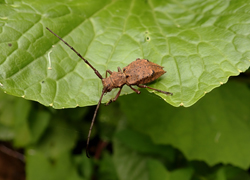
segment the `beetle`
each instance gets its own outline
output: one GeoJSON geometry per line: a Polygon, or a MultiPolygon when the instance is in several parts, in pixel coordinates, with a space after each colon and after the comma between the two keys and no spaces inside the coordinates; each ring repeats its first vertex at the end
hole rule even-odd
{"type": "Polygon", "coordinates": [[[163,93],[167,95],[173,95],[173,93],[164,91],[150,87],[144,84],[149,83],[157,79],[161,76],[167,72],[163,70],[164,67],[149,61],[150,60],[137,58],[136,61],[131,62],[130,64],[122,69],[118,66],[118,72],[113,72],[109,70],[106,70],[106,75],[104,79],[98,70],[97,70],[71,46],[55,33],[47,27],[46,27],[49,31],[57,37],[72,50],[87,64],[91,67],[96,75],[101,79],[103,86],[102,93],[98,103],[95,110],[91,123],[87,139],[86,150],[86,155],[89,159],[89,156],[88,150],[91,131],[93,127],[97,112],[101,103],[104,94],[111,91],[115,88],[119,88],[119,90],[115,97],[106,103],[106,106],[113,102],[115,102],[118,98],[124,85],[128,86],[134,91],[138,94],[140,94],[140,91],[132,87],[132,85],[136,85],[140,88],[147,88],[163,93]],[[107,75],[110,74],[110,76],[107,75]]]}

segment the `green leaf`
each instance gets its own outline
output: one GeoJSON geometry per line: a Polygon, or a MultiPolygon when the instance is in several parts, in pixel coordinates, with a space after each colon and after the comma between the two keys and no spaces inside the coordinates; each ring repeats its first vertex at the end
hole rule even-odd
{"type": "Polygon", "coordinates": [[[186,168],[178,169],[170,173],[169,178],[171,180],[191,180],[193,172],[193,169],[189,167],[186,168]]]}
{"type": "Polygon", "coordinates": [[[27,174],[27,179],[31,179],[42,180],[46,179],[47,180],[56,180],[60,179],[71,180],[78,180],[83,179],[77,174],[76,169],[68,152],[60,154],[60,156],[55,159],[50,159],[45,155],[41,153],[37,152],[33,150],[27,150],[26,156],[27,158],[27,164],[26,168],[27,174]]]}
{"type": "Polygon", "coordinates": [[[80,173],[87,179],[91,179],[92,175],[94,171],[94,167],[92,159],[86,157],[86,151],[84,150],[80,156],[79,162],[80,164],[80,173]]]}
{"type": "Polygon", "coordinates": [[[164,178],[164,177],[168,178],[169,173],[158,160],[152,158],[152,152],[155,153],[156,151],[159,153],[157,157],[159,157],[163,160],[168,161],[173,154],[171,151],[166,148],[159,148],[159,146],[145,140],[147,137],[126,128],[126,123],[123,118],[120,118],[119,124],[117,130],[118,131],[113,142],[114,155],[113,156],[113,161],[115,165],[116,171],[120,180],[126,180],[128,179],[133,180],[156,179],[160,177],[164,178]],[[136,142],[140,145],[142,150],[138,149],[135,144],[136,142]],[[170,152],[167,157],[162,151],[170,152]],[[132,143],[127,143],[130,139],[132,143]],[[122,135],[128,135],[123,138],[122,135]],[[137,142],[141,140],[143,142],[137,142]]]}
{"type": "Polygon", "coordinates": [[[159,161],[155,160],[148,160],[147,165],[148,166],[149,180],[170,180],[169,175],[169,173],[165,168],[159,161]]]}
{"type": "Polygon", "coordinates": [[[113,103],[108,106],[101,106],[98,113],[98,120],[96,124],[94,125],[98,127],[98,134],[100,135],[101,139],[107,142],[113,141],[112,140],[112,139],[115,133],[117,127],[118,121],[119,123],[118,119],[120,119],[124,118],[124,114],[121,112],[120,107],[115,103],[113,103]]]}
{"type": "Polygon", "coordinates": [[[148,179],[147,162],[149,158],[142,155],[128,148],[120,142],[117,140],[115,140],[113,145],[114,149],[114,157],[113,155],[114,162],[119,179],[120,180],[143,180],[148,179]]]}
{"type": "Polygon", "coordinates": [[[13,112],[13,104],[17,104],[15,102],[18,98],[8,95],[7,95],[2,92],[0,92],[0,139],[3,140],[7,141],[8,140],[13,140],[13,139],[15,136],[14,127],[15,117],[16,117],[13,112]]]}
{"type": "Polygon", "coordinates": [[[38,109],[38,110],[32,107],[32,103],[22,98],[19,98],[4,94],[3,92],[0,92],[0,140],[13,140],[15,145],[15,146],[24,147],[31,143],[35,143],[41,136],[48,125],[50,116],[48,112],[38,109]]]}
{"type": "MultiPolygon", "coordinates": [[[[175,180],[179,179],[188,180],[190,179],[192,174],[193,174],[193,170],[189,168],[182,169],[171,172],[168,171],[161,161],[166,161],[166,157],[161,157],[157,159],[154,159],[148,155],[140,153],[139,152],[132,149],[123,143],[122,144],[119,139],[114,141],[114,155],[113,157],[116,169],[120,180],[127,179],[133,180],[138,179],[138,180],[142,179],[155,180],[159,179],[168,180],[175,180]]],[[[159,156],[161,155],[160,153],[159,156]]]]}
{"type": "Polygon", "coordinates": [[[237,180],[239,179],[250,180],[249,172],[248,174],[247,172],[235,167],[229,166],[223,166],[225,167],[221,167],[216,173],[216,180],[225,180],[229,179],[230,180],[237,180]]]}
{"type": "Polygon", "coordinates": [[[215,90],[193,106],[189,108],[173,108],[154,96],[144,93],[139,96],[135,95],[120,98],[121,108],[128,118],[130,125],[137,130],[150,136],[153,140],[153,142],[160,144],[169,144],[179,149],[183,152],[187,159],[192,160],[202,160],[210,165],[214,165],[220,163],[228,164],[229,163],[245,169],[249,167],[250,163],[250,157],[248,156],[250,149],[249,138],[250,140],[250,113],[249,109],[250,95],[250,91],[246,86],[239,83],[231,82],[215,90]]]}
{"type": "MultiPolygon", "coordinates": [[[[140,0],[136,1],[132,0],[123,1],[117,0],[99,0],[95,1],[85,0],[75,0],[35,1],[27,0],[11,1],[7,0],[0,5],[0,88],[7,93],[37,101],[47,106],[52,106],[56,108],[63,108],[92,105],[97,103],[101,93],[102,85],[100,80],[88,66],[69,48],[44,28],[48,27],[63,38],[86,58],[104,76],[106,70],[116,71],[118,66],[124,67],[137,58],[145,58],[165,67],[167,73],[149,86],[174,93],[171,97],[160,93],[156,93],[173,106],[190,106],[196,102],[208,92],[226,82],[230,76],[235,76],[249,67],[250,51],[250,41],[249,37],[250,19],[248,11],[250,4],[250,0],[226,1],[209,0],[205,1],[197,0],[188,1],[140,0]]],[[[103,98],[103,103],[116,95],[116,89],[103,98]]],[[[131,89],[127,87],[123,89],[122,94],[133,93],[131,89]]]]}
{"type": "Polygon", "coordinates": [[[19,99],[16,99],[15,104],[14,103],[12,109],[14,116],[14,124],[13,122],[14,127],[13,128],[15,132],[14,145],[18,147],[23,147],[31,143],[32,139],[32,135],[30,131],[28,120],[31,109],[31,102],[28,101],[21,98],[17,98],[19,99]]]}
{"type": "Polygon", "coordinates": [[[38,143],[31,148],[34,148],[34,151],[42,152],[46,152],[48,157],[52,158],[56,158],[62,154],[63,153],[72,150],[76,142],[77,136],[77,132],[71,126],[61,119],[53,119],[46,130],[46,132],[38,143]]]}
{"type": "Polygon", "coordinates": [[[103,180],[118,180],[118,178],[114,164],[113,160],[111,156],[109,154],[105,153],[102,158],[99,164],[99,166],[98,179],[103,180]]]}
{"type": "Polygon", "coordinates": [[[147,136],[144,134],[139,133],[138,131],[134,131],[130,129],[125,129],[117,132],[118,133],[114,136],[121,142],[131,149],[143,154],[150,154],[160,156],[165,158],[168,162],[172,162],[174,161],[175,153],[174,149],[168,146],[164,145],[157,145],[153,143],[149,136],[147,136]]]}
{"type": "Polygon", "coordinates": [[[45,131],[49,124],[49,121],[51,117],[49,113],[47,111],[41,110],[34,110],[32,113],[29,124],[31,133],[32,135],[32,142],[35,143],[37,142],[45,131]]]}

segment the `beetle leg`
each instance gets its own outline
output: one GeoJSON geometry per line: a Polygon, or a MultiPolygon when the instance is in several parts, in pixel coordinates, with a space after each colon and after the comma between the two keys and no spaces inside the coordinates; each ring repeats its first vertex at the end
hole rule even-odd
{"type": "Polygon", "coordinates": [[[118,72],[122,72],[121,68],[119,66],[118,68],[118,72]]]}
{"type": "Polygon", "coordinates": [[[173,93],[164,91],[158,89],[152,88],[148,86],[144,85],[137,85],[138,87],[143,88],[148,88],[159,92],[163,93],[167,95],[171,95],[172,97],[173,93]]]}
{"type": "Polygon", "coordinates": [[[122,88],[122,86],[116,95],[115,98],[109,100],[106,104],[106,106],[113,102],[115,102],[118,98],[121,92],[122,88]]]}
{"type": "Polygon", "coordinates": [[[107,70],[106,71],[106,77],[107,79],[107,74],[108,72],[111,76],[112,72],[113,71],[107,70]]]}
{"type": "Polygon", "coordinates": [[[130,85],[128,85],[130,88],[138,94],[142,93],[138,90],[134,88],[130,85]]]}

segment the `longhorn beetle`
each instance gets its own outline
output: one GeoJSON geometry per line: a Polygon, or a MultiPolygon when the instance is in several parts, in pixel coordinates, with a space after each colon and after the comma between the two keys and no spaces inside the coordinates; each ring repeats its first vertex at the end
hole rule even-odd
{"type": "Polygon", "coordinates": [[[89,131],[87,140],[86,153],[87,157],[90,157],[89,154],[88,150],[90,137],[92,128],[94,123],[97,112],[101,103],[101,101],[105,93],[109,92],[113,89],[115,88],[119,88],[119,90],[115,97],[105,104],[108,105],[112,102],[115,102],[119,96],[121,92],[123,86],[125,85],[129,86],[129,87],[138,94],[142,93],[138,90],[133,88],[132,85],[136,85],[140,88],[147,88],[163,93],[167,95],[173,95],[172,93],[164,91],[149,87],[143,84],[149,83],[155,80],[167,72],[163,70],[163,67],[157,64],[153,63],[146,59],[142,59],[138,58],[127,66],[122,69],[118,66],[118,72],[113,72],[109,70],[106,70],[106,76],[104,79],[102,76],[96,69],[71,46],[60,37],[51,30],[50,29],[46,27],[49,31],[57,37],[76,53],[83,61],[91,67],[97,76],[101,79],[103,86],[102,93],[94,113],[93,117],[89,131]],[[107,73],[111,74],[108,78],[107,73]]]}

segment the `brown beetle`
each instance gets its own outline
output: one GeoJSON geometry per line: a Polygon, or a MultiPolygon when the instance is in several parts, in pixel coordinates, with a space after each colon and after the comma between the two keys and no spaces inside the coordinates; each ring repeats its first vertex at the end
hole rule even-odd
{"type": "Polygon", "coordinates": [[[103,88],[101,96],[96,108],[95,111],[91,124],[89,131],[87,140],[86,153],[87,157],[89,157],[88,151],[89,141],[91,133],[92,128],[94,123],[97,112],[101,103],[101,101],[105,93],[109,92],[113,89],[116,88],[120,88],[116,96],[107,103],[106,102],[106,106],[112,102],[116,101],[120,94],[123,86],[126,85],[128,86],[134,91],[138,94],[140,94],[139,90],[133,88],[132,85],[135,85],[141,88],[147,88],[169,95],[173,95],[172,93],[164,91],[149,87],[143,84],[149,83],[155,80],[167,72],[163,70],[163,67],[157,64],[153,63],[146,59],[142,59],[138,58],[127,66],[122,69],[118,66],[118,72],[113,72],[109,70],[106,70],[106,76],[104,79],[101,75],[88,61],[84,58],[71,46],[60,37],[48,28],[46,27],[48,30],[62,41],[70,48],[87,64],[92,68],[97,76],[102,80],[103,88]],[[108,78],[107,73],[111,74],[108,78]]]}

